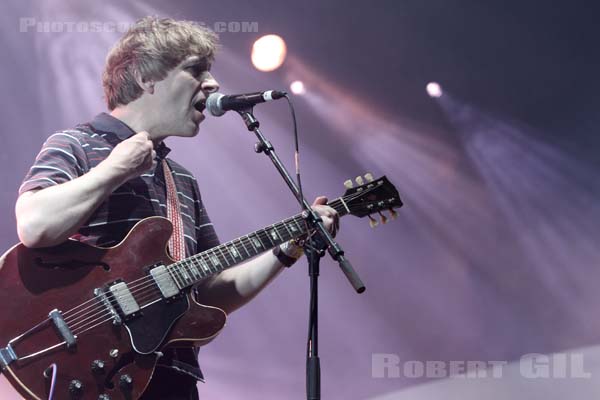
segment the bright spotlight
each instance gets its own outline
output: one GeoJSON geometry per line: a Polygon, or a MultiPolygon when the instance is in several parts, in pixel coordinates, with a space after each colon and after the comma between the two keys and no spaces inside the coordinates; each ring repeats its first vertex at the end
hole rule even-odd
{"type": "Polygon", "coordinates": [[[305,93],[305,87],[302,81],[295,81],[290,84],[290,89],[292,93],[297,95],[301,95],[305,93]]]}
{"type": "Polygon", "coordinates": [[[438,83],[434,82],[431,82],[427,84],[426,89],[429,96],[433,98],[437,98],[441,97],[443,93],[441,87],[438,83]]]}
{"type": "Polygon", "coordinates": [[[280,67],[283,63],[285,59],[287,51],[285,41],[278,35],[271,34],[262,37],[256,40],[252,48],[251,60],[253,64],[258,70],[267,72],[268,71],[272,71],[280,67]]]}

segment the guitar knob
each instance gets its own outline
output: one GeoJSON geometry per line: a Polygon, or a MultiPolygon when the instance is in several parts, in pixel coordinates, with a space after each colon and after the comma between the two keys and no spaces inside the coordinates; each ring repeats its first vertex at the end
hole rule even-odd
{"type": "Polygon", "coordinates": [[[372,182],[374,179],[372,174],[370,173],[366,173],[364,176],[364,177],[367,181],[368,182],[372,182]]]}
{"type": "Polygon", "coordinates": [[[93,360],[91,368],[93,373],[97,375],[100,375],[105,373],[105,364],[103,360],[93,360]]]}
{"type": "Polygon", "coordinates": [[[389,211],[390,211],[391,217],[392,219],[396,219],[398,217],[398,213],[393,209],[390,208],[389,211]]]}
{"type": "Polygon", "coordinates": [[[110,396],[106,394],[101,394],[99,395],[97,400],[110,400],[110,396]]]}
{"type": "Polygon", "coordinates": [[[380,223],[370,215],[368,215],[369,220],[369,224],[371,228],[377,227],[376,226],[380,223]]]}
{"type": "Polygon", "coordinates": [[[382,224],[386,224],[388,221],[387,217],[383,214],[380,211],[379,214],[381,218],[381,222],[382,224]]]}
{"type": "Polygon", "coordinates": [[[84,386],[82,382],[78,380],[72,380],[69,385],[69,394],[70,392],[72,398],[76,398],[80,397],[83,393],[84,386]]]}
{"type": "Polygon", "coordinates": [[[133,380],[130,375],[125,374],[127,375],[121,375],[119,382],[119,386],[120,386],[122,390],[127,391],[131,390],[131,389],[133,385],[133,380]]]}
{"type": "Polygon", "coordinates": [[[362,176],[357,176],[355,179],[355,180],[358,185],[362,185],[364,184],[364,180],[363,180],[362,176]]]}
{"type": "Polygon", "coordinates": [[[348,189],[352,189],[353,187],[353,182],[349,179],[344,182],[344,185],[347,190],[348,189]]]}

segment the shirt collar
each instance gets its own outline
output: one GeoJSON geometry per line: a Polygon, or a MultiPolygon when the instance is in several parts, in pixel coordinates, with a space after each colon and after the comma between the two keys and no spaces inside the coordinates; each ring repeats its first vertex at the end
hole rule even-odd
{"type": "MultiPolygon", "coordinates": [[[[107,113],[104,112],[97,115],[90,123],[94,131],[99,131],[103,133],[115,135],[119,140],[119,142],[124,140],[134,135],[136,132],[132,130],[129,126],[117,118],[114,117],[107,113]]],[[[155,148],[158,158],[161,159],[165,158],[170,151],[170,149],[161,141],[155,148]]]]}

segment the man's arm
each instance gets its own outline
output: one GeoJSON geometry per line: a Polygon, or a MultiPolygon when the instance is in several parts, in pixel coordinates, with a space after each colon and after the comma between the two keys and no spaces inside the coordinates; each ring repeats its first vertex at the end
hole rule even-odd
{"type": "MultiPolygon", "coordinates": [[[[226,270],[203,282],[198,286],[197,299],[200,303],[221,308],[229,314],[250,301],[263,289],[285,268],[270,250],[269,251],[261,255],[232,268],[226,270]]],[[[339,217],[334,209],[325,205],[328,199],[324,197],[318,197],[313,204],[313,208],[321,217],[326,228],[331,232],[336,232],[339,224],[339,217]]]]}
{"type": "Polygon", "coordinates": [[[87,173],[70,181],[36,191],[24,192],[17,201],[15,209],[17,221],[17,229],[20,240],[29,248],[52,246],[63,242],[76,232],[103,201],[118,187],[128,180],[139,175],[151,167],[155,156],[152,143],[146,132],[141,132],[117,145],[106,159],[87,173]]]}

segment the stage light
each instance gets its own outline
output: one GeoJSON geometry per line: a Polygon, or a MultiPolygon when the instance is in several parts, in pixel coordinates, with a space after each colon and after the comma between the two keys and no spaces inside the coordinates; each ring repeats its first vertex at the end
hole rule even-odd
{"type": "Polygon", "coordinates": [[[290,89],[293,94],[300,95],[304,94],[306,92],[304,84],[302,81],[295,81],[290,84],[290,89]]]}
{"type": "Polygon", "coordinates": [[[256,40],[252,48],[251,60],[253,64],[258,70],[267,72],[272,71],[280,67],[283,63],[285,59],[287,51],[285,41],[278,35],[271,34],[262,37],[256,40]]]}
{"type": "Polygon", "coordinates": [[[441,87],[438,83],[434,82],[431,82],[427,84],[426,89],[429,96],[433,98],[437,98],[441,97],[443,93],[441,87]]]}

